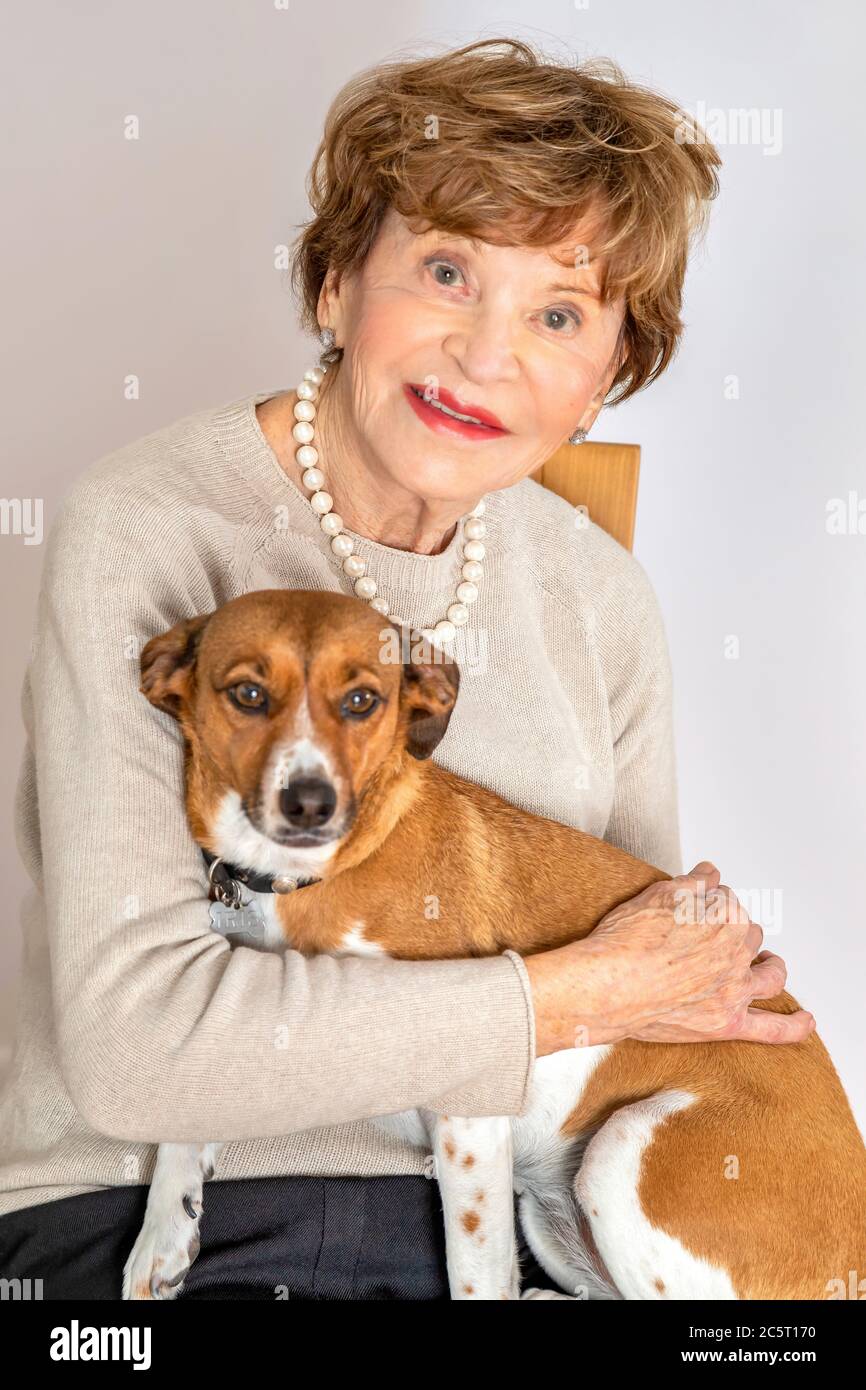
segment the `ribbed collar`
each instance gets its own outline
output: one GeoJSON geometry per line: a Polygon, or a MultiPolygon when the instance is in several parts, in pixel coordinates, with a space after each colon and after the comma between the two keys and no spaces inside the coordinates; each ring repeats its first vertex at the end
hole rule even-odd
{"type": "MultiPolygon", "coordinates": [[[[325,554],[328,550],[328,542],[300,487],[286,474],[260,427],[254,407],[288,389],[278,388],[242,398],[216,410],[213,418],[219,444],[226,457],[247,477],[270,507],[287,506],[294,528],[316,539],[325,554]]],[[[368,562],[370,572],[382,586],[384,593],[428,593],[447,591],[449,602],[460,579],[463,544],[463,523],[461,519],[447,548],[437,555],[426,555],[390,547],[348,530],[358,554],[368,562]]],[[[485,522],[489,525],[485,541],[488,551],[496,545],[498,526],[489,524],[496,519],[500,504],[498,492],[486,494],[485,522]]]]}

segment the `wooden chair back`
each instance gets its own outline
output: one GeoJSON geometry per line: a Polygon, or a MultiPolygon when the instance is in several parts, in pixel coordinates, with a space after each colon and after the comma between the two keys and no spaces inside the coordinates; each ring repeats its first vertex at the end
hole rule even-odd
{"type": "Polygon", "coordinates": [[[574,506],[586,506],[590,519],[606,531],[628,550],[632,550],[635,524],[640,462],[640,445],[588,441],[577,446],[566,443],[539,469],[530,476],[574,506]]]}

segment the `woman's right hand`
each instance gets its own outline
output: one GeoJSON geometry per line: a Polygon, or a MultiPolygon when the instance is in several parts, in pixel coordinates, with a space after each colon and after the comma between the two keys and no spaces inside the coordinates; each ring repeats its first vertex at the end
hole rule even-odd
{"type": "Polygon", "coordinates": [[[711,863],[701,862],[689,873],[651,884],[636,897],[610,911],[587,937],[559,948],[524,958],[532,988],[538,1056],[576,1046],[613,1042],[627,1037],[656,1042],[694,1042],[744,1040],[771,1043],[804,1041],[815,1028],[813,1016],[802,1009],[788,1015],[750,1007],[755,999],[772,999],[784,989],[787,968],[780,956],[759,949],[764,936],[711,863]]]}

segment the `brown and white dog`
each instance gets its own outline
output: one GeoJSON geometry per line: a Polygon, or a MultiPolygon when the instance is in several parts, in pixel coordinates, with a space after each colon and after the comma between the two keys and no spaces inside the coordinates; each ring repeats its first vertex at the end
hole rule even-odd
{"type": "MultiPolygon", "coordinates": [[[[438,766],[429,756],[445,732],[458,693],[458,666],[406,628],[398,628],[357,598],[321,592],[269,590],[243,596],[150,640],[142,653],[142,693],[178,720],[186,743],[186,810],[196,842],[218,860],[211,881],[229,906],[239,877],[260,884],[277,875],[277,893],[240,890],[259,912],[261,948],[432,959],[543,951],[587,935],[609,910],[669,875],[592,836],[521,810],[438,766]],[[433,894],[440,905],[435,921],[422,910],[433,894]]],[[[815,1034],[802,1043],[774,1046],[751,1043],[663,1044],[632,1041],[572,1048],[537,1060],[528,1105],[519,1117],[471,1119],[415,1111],[373,1121],[432,1151],[443,1204],[450,1290],[454,1299],[520,1298],[513,1211],[515,1190],[527,1239],[539,1262],[572,1298],[679,1299],[824,1299],[855,1271],[866,1276],[866,1152],[837,1073],[815,1034]]],[[[124,1271],[124,1298],[171,1298],[177,1294],[197,1250],[203,1182],[212,1173],[219,1144],[160,1144],[144,1225],[124,1271]]],[[[759,1007],[792,1013],[797,1003],[783,992],[759,1007]]]]}

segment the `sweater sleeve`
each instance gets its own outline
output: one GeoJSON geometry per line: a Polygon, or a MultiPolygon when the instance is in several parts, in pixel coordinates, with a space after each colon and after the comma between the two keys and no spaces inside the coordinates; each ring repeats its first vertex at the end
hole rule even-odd
{"type": "Polygon", "coordinates": [[[670,656],[659,601],[641,564],[619,546],[621,563],[612,568],[605,599],[595,612],[595,638],[607,684],[614,763],[614,795],[605,840],[673,875],[682,872],[673,716],[673,686],[670,656]]]}
{"type": "Polygon", "coordinates": [[[150,636],[197,612],[209,611],[229,595],[215,595],[188,536],[172,525],[170,510],[125,497],[99,495],[98,482],[81,481],[63,506],[49,537],[27,684],[28,733],[36,763],[42,874],[57,1044],[63,1076],[75,1107],[96,1131],[132,1141],[250,1140],[422,1106],[459,1115],[517,1114],[524,1103],[535,1054],[530,986],[522,959],[513,951],[485,959],[420,962],[262,952],[229,943],[211,928],[204,863],[186,823],[182,792],[183,747],[178,726],[138,693],[140,648],[150,636]]]}

